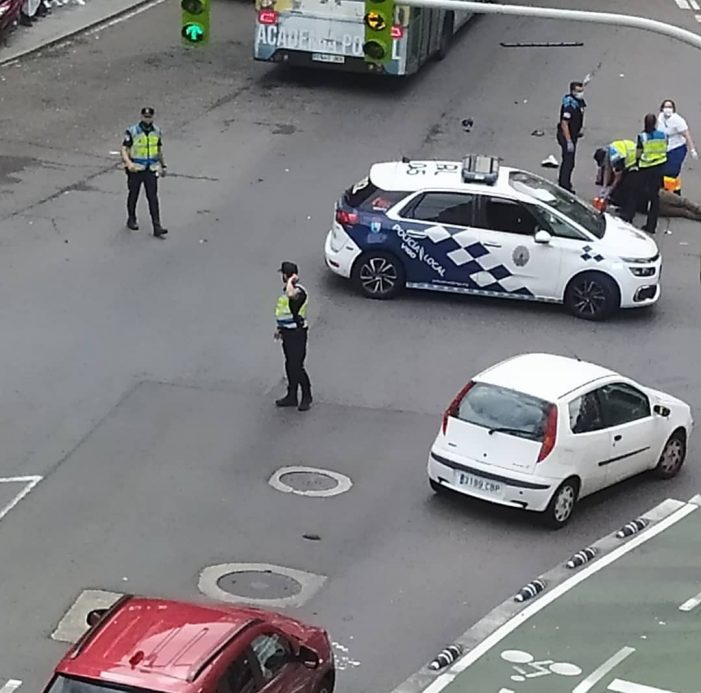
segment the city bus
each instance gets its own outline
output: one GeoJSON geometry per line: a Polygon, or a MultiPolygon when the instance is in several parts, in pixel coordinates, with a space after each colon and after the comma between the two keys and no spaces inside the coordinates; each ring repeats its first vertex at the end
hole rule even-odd
{"type": "Polygon", "coordinates": [[[350,72],[376,72],[398,76],[412,74],[431,58],[444,58],[454,34],[473,16],[470,12],[402,6],[396,6],[392,30],[393,44],[391,59],[385,66],[379,67],[364,60],[363,48],[365,33],[364,19],[365,5],[364,0],[256,0],[256,23],[254,47],[254,59],[300,66],[318,66],[350,72]]]}

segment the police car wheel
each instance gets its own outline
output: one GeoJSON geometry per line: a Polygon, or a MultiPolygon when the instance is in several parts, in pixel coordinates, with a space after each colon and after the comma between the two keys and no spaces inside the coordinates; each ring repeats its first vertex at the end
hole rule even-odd
{"type": "Polygon", "coordinates": [[[565,526],[569,521],[573,513],[578,498],[579,490],[579,481],[575,478],[569,478],[562,483],[554,493],[543,515],[544,522],[550,529],[559,529],[565,526]]]}
{"type": "Polygon", "coordinates": [[[686,455],[686,437],[684,431],[680,429],[674,432],[670,437],[665,445],[655,470],[656,476],[663,479],[669,479],[677,475],[683,465],[686,455]]]}
{"type": "Polygon", "coordinates": [[[400,261],[392,254],[378,251],[367,253],[358,258],[353,268],[353,281],[357,288],[367,297],[377,299],[388,299],[397,295],[404,288],[405,276],[404,269],[400,261]]]}
{"type": "Polygon", "coordinates": [[[566,307],[576,317],[593,321],[604,320],[617,310],[620,304],[620,293],[615,281],[606,275],[599,272],[584,272],[574,277],[569,283],[565,292],[564,301],[566,307]]]}

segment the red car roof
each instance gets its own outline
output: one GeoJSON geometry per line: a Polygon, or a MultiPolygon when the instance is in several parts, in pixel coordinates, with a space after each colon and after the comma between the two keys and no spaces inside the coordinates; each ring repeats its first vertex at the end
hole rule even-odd
{"type": "Polygon", "coordinates": [[[200,671],[224,645],[249,625],[260,621],[256,610],[234,607],[201,605],[158,599],[131,597],[105,616],[82,641],[65,656],[56,669],[57,673],[96,679],[174,693],[187,690],[200,671]]]}

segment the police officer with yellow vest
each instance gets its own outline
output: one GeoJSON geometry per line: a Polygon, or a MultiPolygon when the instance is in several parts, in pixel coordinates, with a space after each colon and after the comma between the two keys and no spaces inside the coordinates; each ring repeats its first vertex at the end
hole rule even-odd
{"type": "Polygon", "coordinates": [[[621,218],[631,223],[635,214],[637,202],[636,195],[637,158],[636,143],[632,140],[617,140],[610,143],[607,147],[598,149],[593,156],[599,166],[599,170],[596,183],[603,186],[600,195],[613,205],[620,208],[621,218]]]}
{"type": "Polygon", "coordinates": [[[276,400],[277,407],[288,407],[297,406],[300,411],[308,411],[312,402],[311,383],[304,364],[306,355],[308,327],[306,317],[307,313],[308,295],[303,286],[298,283],[298,267],[294,262],[284,261],[279,270],[282,275],[283,290],[277,301],[275,312],[277,327],[274,337],[282,341],[282,347],[285,358],[285,367],[288,385],[286,397],[276,400]],[[298,392],[301,388],[301,399],[298,404],[298,392]]]}
{"type": "Polygon", "coordinates": [[[647,220],[643,229],[653,235],[656,230],[659,212],[659,192],[663,185],[663,177],[667,156],[667,137],[665,133],[657,128],[657,118],[655,114],[650,113],[645,116],[643,132],[639,134],[637,141],[637,160],[639,171],[639,184],[635,187],[639,189],[640,200],[647,208],[647,220]]]}
{"type": "Polygon", "coordinates": [[[166,176],[166,166],[164,162],[162,136],[161,130],[153,124],[154,108],[144,107],[141,111],[141,121],[127,129],[122,143],[121,154],[127,176],[128,189],[127,208],[128,214],[127,227],[132,230],[139,230],[136,215],[137,203],[142,183],[145,189],[155,237],[162,238],[167,234],[167,230],[161,226],[157,183],[158,175],[166,176]]]}

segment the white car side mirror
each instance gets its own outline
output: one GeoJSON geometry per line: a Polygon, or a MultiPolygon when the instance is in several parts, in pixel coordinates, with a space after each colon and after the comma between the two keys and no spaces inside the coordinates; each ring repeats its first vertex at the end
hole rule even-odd
{"type": "Polygon", "coordinates": [[[547,231],[540,228],[535,234],[534,239],[536,243],[543,244],[549,244],[552,238],[551,234],[547,231]]]}

